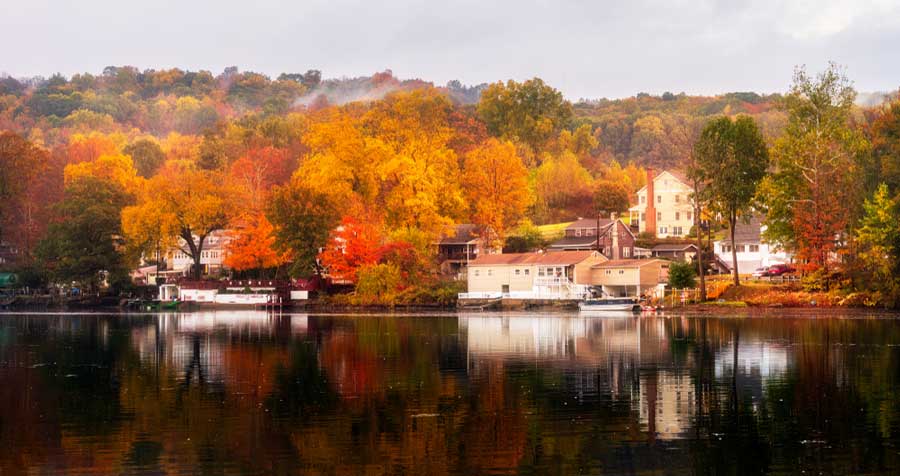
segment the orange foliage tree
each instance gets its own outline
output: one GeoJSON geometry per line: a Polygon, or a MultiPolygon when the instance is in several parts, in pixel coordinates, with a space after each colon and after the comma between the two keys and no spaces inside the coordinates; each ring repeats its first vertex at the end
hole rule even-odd
{"type": "Polygon", "coordinates": [[[258,214],[251,217],[247,223],[235,229],[235,235],[226,247],[225,265],[237,271],[257,270],[260,277],[265,269],[279,266],[285,263],[287,257],[285,253],[279,253],[275,248],[274,226],[268,220],[264,214],[258,214]]]}
{"type": "Polygon", "coordinates": [[[463,175],[463,185],[471,208],[474,221],[478,224],[491,227],[497,237],[501,240],[505,237],[507,230],[516,225],[523,216],[529,202],[527,176],[528,172],[522,161],[518,156],[514,145],[509,142],[502,142],[492,139],[484,144],[472,150],[466,157],[463,175]]]}
{"type": "Polygon", "coordinates": [[[333,280],[356,283],[358,279],[358,272],[360,268],[377,263],[381,255],[381,234],[376,226],[358,220],[349,216],[345,216],[319,257],[323,267],[325,267],[333,280]]]}

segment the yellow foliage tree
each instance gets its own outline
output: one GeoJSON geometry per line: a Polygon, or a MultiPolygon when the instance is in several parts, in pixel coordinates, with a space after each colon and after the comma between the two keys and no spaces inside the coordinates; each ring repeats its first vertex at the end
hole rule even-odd
{"type": "Polygon", "coordinates": [[[500,241],[505,237],[507,231],[521,220],[530,201],[528,190],[528,172],[512,143],[492,139],[470,152],[466,157],[463,175],[463,184],[475,223],[491,227],[500,241]]]}

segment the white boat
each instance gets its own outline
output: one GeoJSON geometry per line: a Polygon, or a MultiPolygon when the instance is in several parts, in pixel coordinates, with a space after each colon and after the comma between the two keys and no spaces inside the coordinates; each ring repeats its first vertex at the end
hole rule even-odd
{"type": "Polygon", "coordinates": [[[615,298],[605,297],[597,299],[587,299],[579,303],[579,309],[582,311],[640,311],[641,307],[636,298],[615,298]]]}

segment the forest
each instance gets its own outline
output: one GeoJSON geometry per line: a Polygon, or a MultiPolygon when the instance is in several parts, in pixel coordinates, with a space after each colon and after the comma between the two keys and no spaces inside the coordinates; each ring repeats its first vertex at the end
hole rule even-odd
{"type": "Polygon", "coordinates": [[[811,285],[874,292],[880,302],[891,301],[900,290],[893,277],[900,266],[897,193],[900,182],[900,103],[895,96],[863,107],[842,69],[833,64],[817,75],[799,69],[785,94],[767,95],[739,92],[706,97],[672,93],[572,102],[539,78],[466,86],[455,80],[441,87],[425,81],[397,79],[389,70],[360,78],[324,79],[318,70],[269,76],[230,67],[217,76],[208,71],[140,70],[134,67],[107,67],[102,73],[20,79],[0,77],[0,237],[5,266],[35,284],[72,283],[95,289],[103,279],[114,288],[127,287],[128,272],[141,262],[154,262],[156,250],[179,246],[198,265],[209,235],[227,229],[232,236],[226,264],[247,276],[307,277],[323,271],[355,284],[358,302],[409,302],[453,294],[435,271],[433,244],[455,223],[474,223],[490,229],[498,247],[513,235],[539,247],[536,225],[567,221],[605,211],[625,211],[645,179],[646,167],[690,170],[697,183],[697,201],[712,221],[727,221],[757,210],[767,212],[771,240],[796,251],[816,278],[811,285]],[[753,126],[765,151],[741,155],[728,147],[716,149],[710,127],[722,118],[753,126]],[[737,172],[749,161],[761,172],[738,197],[725,195],[719,173],[737,172]],[[706,161],[696,145],[703,144],[720,158],[706,161]],[[734,169],[722,169],[724,154],[733,159],[734,169]]]}

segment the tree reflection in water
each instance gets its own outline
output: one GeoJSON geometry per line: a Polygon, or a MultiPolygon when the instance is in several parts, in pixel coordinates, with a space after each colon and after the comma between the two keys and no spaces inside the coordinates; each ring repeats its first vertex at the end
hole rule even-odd
{"type": "Polygon", "coordinates": [[[0,328],[0,473],[166,474],[170,473],[265,474],[792,474],[797,472],[895,474],[898,469],[898,327],[892,319],[811,319],[807,317],[724,319],[679,316],[612,319],[572,315],[346,316],[273,315],[251,311],[127,316],[2,316],[0,328]]]}

